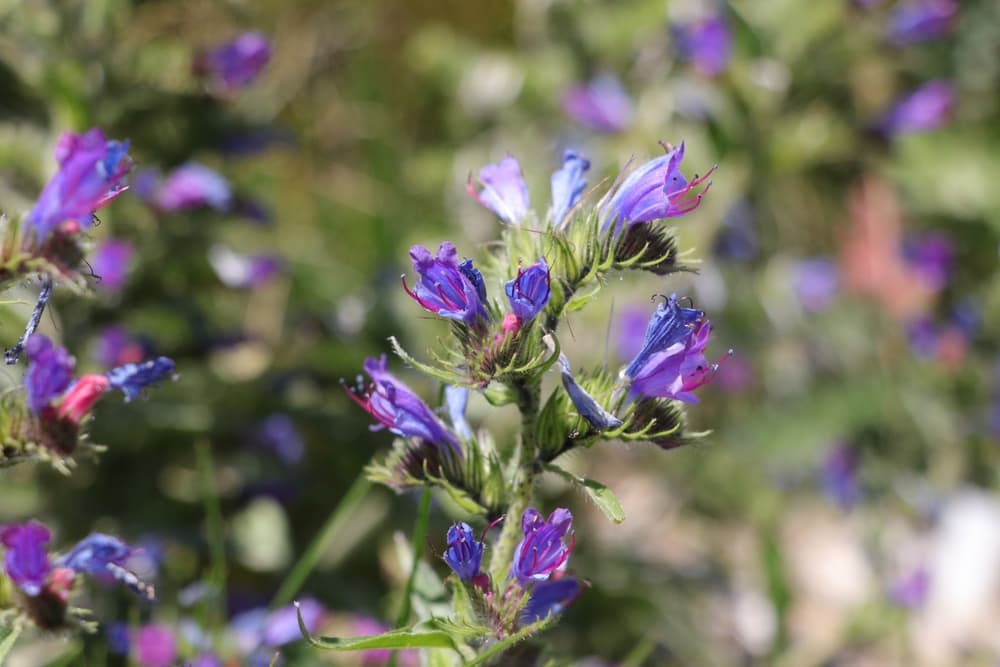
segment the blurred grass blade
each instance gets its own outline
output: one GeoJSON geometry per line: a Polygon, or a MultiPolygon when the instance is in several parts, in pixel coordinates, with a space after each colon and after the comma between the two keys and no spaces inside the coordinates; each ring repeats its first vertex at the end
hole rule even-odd
{"type": "Polygon", "coordinates": [[[411,628],[392,630],[381,634],[363,637],[346,638],[334,637],[316,637],[311,635],[302,617],[300,605],[296,602],[299,627],[304,638],[313,646],[321,649],[346,651],[376,649],[441,648],[455,649],[454,643],[448,633],[429,627],[422,628],[418,625],[411,628]]]}
{"type": "Polygon", "coordinates": [[[215,471],[210,442],[200,439],[195,445],[196,462],[202,487],[202,493],[206,516],[205,521],[206,538],[210,549],[211,570],[207,578],[212,587],[213,596],[208,599],[214,602],[214,612],[209,619],[208,627],[218,630],[224,626],[227,618],[226,603],[227,563],[225,541],[225,523],[215,482],[215,471]]]}
{"type": "Polygon", "coordinates": [[[371,482],[360,472],[359,475],[346,492],[312,542],[292,568],[272,600],[271,607],[276,608],[289,603],[295,597],[323,554],[340,532],[348,519],[364,499],[371,488],[371,482]]]}
{"type": "Polygon", "coordinates": [[[7,654],[10,652],[19,636],[21,629],[18,625],[13,627],[0,627],[0,665],[4,664],[7,654]]]}
{"type": "Polygon", "coordinates": [[[547,463],[542,466],[547,471],[557,474],[585,491],[591,499],[605,515],[609,519],[615,523],[622,523],[625,519],[625,514],[620,502],[612,491],[604,485],[594,480],[578,476],[551,463],[547,463]]]}

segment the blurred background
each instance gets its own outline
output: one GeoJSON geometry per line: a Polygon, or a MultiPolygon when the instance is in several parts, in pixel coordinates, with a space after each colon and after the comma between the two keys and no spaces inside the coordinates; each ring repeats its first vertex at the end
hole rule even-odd
{"type": "MultiPolygon", "coordinates": [[[[89,594],[99,619],[131,627],[80,638],[26,637],[11,665],[182,665],[210,647],[234,664],[254,664],[240,642],[239,621],[268,603],[366,463],[391,442],[345,394],[339,381],[353,382],[366,356],[387,353],[390,334],[418,353],[447,332],[401,292],[409,246],[451,240],[468,256],[498,235],[498,222],[464,193],[466,176],[510,153],[520,159],[536,211],[548,208],[548,178],[570,146],[591,158],[590,182],[602,193],[632,155],[643,161],[661,153],[657,141],[687,144],[686,175],[719,166],[702,207],[675,222],[696,274],[613,280],[593,307],[568,319],[572,358],[614,368],[632,356],[657,293],[687,294],[714,322],[714,357],[736,350],[688,413],[692,428],[712,433],[678,451],[609,443],[575,455],[565,464],[612,487],[628,516],[620,527],[558,482],[542,486],[544,505],[569,505],[578,518],[573,570],[592,584],[545,640],[572,665],[995,665],[1000,658],[1000,361],[996,339],[1000,321],[1000,5],[989,0],[645,1],[326,1],[2,0],[0,4],[0,202],[8,217],[23,215],[55,168],[52,152],[60,132],[95,127],[132,142],[132,190],[100,214],[91,262],[102,278],[92,299],[57,290],[40,329],[66,344],[82,368],[96,370],[154,353],[176,359],[180,377],[129,405],[107,400],[99,406],[90,437],[108,450],[67,477],[37,465],[3,471],[0,523],[37,517],[52,526],[59,546],[101,529],[145,547],[146,562],[134,564],[159,590],[155,607],[96,585],[89,594]],[[250,30],[270,39],[270,60],[255,81],[229,86],[194,66],[200,55],[250,30]],[[136,632],[153,627],[172,635],[177,654],[162,662],[138,655],[136,632]],[[193,173],[201,194],[170,181],[193,173]],[[225,544],[225,570],[212,552],[225,544]]],[[[378,488],[367,494],[303,586],[324,610],[321,627],[327,634],[363,634],[395,619],[404,574],[393,534],[411,535],[417,499],[378,488]]],[[[281,649],[285,665],[378,664],[384,657],[317,653],[299,643],[281,649]]],[[[8,344],[18,337],[38,288],[25,285],[8,294],[0,322],[8,344]]],[[[442,575],[445,528],[460,514],[436,502],[425,554],[442,575]]],[[[469,420],[513,438],[510,414],[473,400],[469,420]]],[[[391,359],[392,370],[433,403],[440,388],[391,359]]]]}

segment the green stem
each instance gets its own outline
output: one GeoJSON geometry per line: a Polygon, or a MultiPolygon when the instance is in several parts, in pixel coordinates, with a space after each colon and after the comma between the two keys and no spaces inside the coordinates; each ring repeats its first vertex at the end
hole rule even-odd
{"type": "MultiPolygon", "coordinates": [[[[411,601],[416,578],[421,560],[429,522],[431,495],[431,490],[430,486],[424,486],[422,493],[413,538],[412,563],[405,587],[399,614],[396,621],[395,628],[403,628],[408,622],[411,610],[411,601]]],[[[397,661],[397,651],[393,650],[387,667],[396,667],[397,661]]]]}
{"type": "Polygon", "coordinates": [[[220,502],[215,483],[215,474],[210,442],[200,439],[195,445],[196,464],[199,472],[206,515],[205,522],[206,537],[210,551],[210,572],[207,578],[213,588],[215,605],[214,614],[209,614],[211,623],[206,625],[220,631],[226,621],[226,594],[227,566],[225,540],[225,526],[220,502]]]}
{"type": "Polygon", "coordinates": [[[286,605],[294,599],[322,556],[364,499],[371,488],[371,484],[362,471],[329,515],[326,521],[303,554],[291,569],[275,595],[271,603],[271,609],[286,605]]]}

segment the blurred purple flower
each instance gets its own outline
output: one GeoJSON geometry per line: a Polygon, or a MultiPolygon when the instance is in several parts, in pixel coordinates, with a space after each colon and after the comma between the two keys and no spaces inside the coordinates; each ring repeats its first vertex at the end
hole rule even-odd
{"type": "Polygon", "coordinates": [[[410,255],[414,271],[421,276],[412,291],[403,278],[403,288],[424,309],[443,317],[471,325],[487,317],[483,302],[485,287],[482,276],[469,259],[458,264],[456,247],[449,242],[442,242],[435,258],[426,247],[416,245],[411,247],[410,255]]]}
{"type": "Polygon", "coordinates": [[[531,591],[529,599],[521,611],[520,620],[521,624],[531,624],[545,619],[550,615],[558,615],[578,597],[583,587],[582,583],[578,578],[568,576],[539,583],[531,591]]]}
{"type": "Polygon", "coordinates": [[[178,655],[176,640],[170,628],[164,625],[146,625],[138,631],[135,641],[135,658],[141,667],[172,667],[178,655]]]}
{"type": "Polygon", "coordinates": [[[25,352],[29,362],[24,381],[29,409],[37,415],[56,398],[64,392],[71,382],[75,366],[75,361],[62,346],[53,344],[47,337],[41,334],[34,334],[29,337],[25,346],[25,352]]]}
{"type": "Polygon", "coordinates": [[[590,162],[586,158],[572,150],[566,150],[564,153],[562,167],[551,176],[551,186],[552,202],[550,214],[551,222],[554,227],[559,227],[579,200],[586,186],[585,173],[590,167],[590,162]]]}
{"type": "Polygon", "coordinates": [[[818,313],[827,309],[831,304],[838,293],[839,285],[839,277],[836,262],[829,258],[822,257],[797,261],[792,270],[793,274],[792,281],[795,294],[803,309],[812,313],[818,313]]]}
{"type": "Polygon", "coordinates": [[[954,263],[955,255],[954,246],[949,235],[939,232],[927,234],[920,238],[911,238],[906,240],[903,245],[903,256],[907,264],[928,287],[934,291],[939,291],[945,287],[949,278],[954,263]]]}
{"type": "Polygon", "coordinates": [[[147,356],[147,349],[141,341],[132,337],[123,327],[114,325],[104,329],[100,334],[95,345],[94,358],[99,364],[105,367],[112,367],[130,363],[139,363],[147,356]]]}
{"type": "Polygon", "coordinates": [[[678,148],[664,143],[665,155],[650,161],[633,170],[618,187],[612,196],[602,207],[601,213],[604,217],[603,228],[608,229],[614,221],[616,234],[626,225],[636,224],[685,215],[698,207],[711,184],[707,179],[714,171],[714,167],[703,175],[688,182],[680,170],[685,148],[683,141],[678,148]],[[702,183],[706,185],[699,193],[697,189],[702,183]]]}
{"type": "Polygon", "coordinates": [[[104,629],[108,647],[108,651],[112,654],[126,656],[130,653],[130,633],[127,623],[117,622],[105,625],[104,629]]]}
{"type": "Polygon", "coordinates": [[[726,364],[720,364],[715,382],[721,391],[731,394],[739,394],[745,392],[751,387],[754,376],[754,370],[747,360],[741,355],[735,354],[728,356],[726,364]]]}
{"type": "Polygon", "coordinates": [[[844,445],[836,445],[826,452],[820,471],[820,480],[823,491],[829,500],[845,512],[851,510],[860,499],[860,490],[857,478],[858,459],[856,453],[851,447],[844,445]]]}
{"type": "Polygon", "coordinates": [[[621,132],[631,124],[634,110],[632,100],[614,75],[605,73],[597,76],[588,83],[575,85],[565,92],[562,99],[562,108],[569,117],[586,128],[598,131],[612,133],[621,132]]]}
{"type": "Polygon", "coordinates": [[[886,34],[889,41],[899,46],[938,38],[950,33],[959,8],[958,4],[952,0],[909,0],[897,4],[893,9],[888,19],[886,34]]]}
{"type": "Polygon", "coordinates": [[[99,129],[94,128],[82,135],[67,133],[62,135],[54,151],[60,168],[44,188],[35,206],[26,218],[26,222],[35,232],[39,241],[44,241],[54,230],[67,221],[73,221],[83,230],[91,228],[94,212],[112,201],[125,190],[124,179],[133,162],[127,154],[128,142],[108,141],[99,129]]]}
{"type": "Polygon", "coordinates": [[[292,419],[287,414],[277,413],[269,416],[259,425],[256,435],[257,441],[267,449],[272,452],[283,462],[288,465],[300,463],[304,455],[305,445],[292,419]]]}
{"type": "Polygon", "coordinates": [[[182,212],[208,206],[220,211],[228,210],[232,201],[232,194],[228,181],[216,171],[197,163],[188,163],[172,171],[160,185],[154,197],[154,203],[159,209],[169,212],[182,212]]]}
{"type": "Polygon", "coordinates": [[[888,597],[893,604],[911,610],[916,610],[922,607],[926,600],[930,589],[930,574],[925,568],[918,568],[897,581],[889,588],[888,597]]]}
{"type": "MultiPolygon", "coordinates": [[[[276,610],[269,615],[264,625],[260,640],[265,646],[277,647],[303,639],[298,623],[295,605],[287,605],[276,610]]],[[[326,614],[325,608],[316,600],[308,598],[299,602],[299,606],[303,620],[310,633],[315,633],[324,621],[326,614]]]]}
{"type": "Polygon", "coordinates": [[[532,582],[540,582],[547,581],[553,573],[564,571],[576,541],[572,536],[572,515],[568,509],[557,508],[545,520],[535,508],[528,508],[523,514],[521,524],[524,537],[515,549],[510,575],[523,585],[532,582]],[[570,541],[566,542],[568,536],[570,541]]]}
{"type": "Polygon", "coordinates": [[[951,120],[956,100],[954,88],[948,81],[936,80],[925,84],[895,104],[880,120],[879,127],[884,134],[891,137],[905,134],[922,132],[937,129],[951,120]]]}
{"type": "Polygon", "coordinates": [[[50,531],[42,524],[33,520],[23,524],[10,524],[0,528],[0,541],[6,549],[4,568],[7,577],[27,595],[33,597],[38,595],[44,587],[52,568],[47,551],[47,546],[51,537],[50,531]]]}
{"type": "Polygon", "coordinates": [[[707,17],[688,23],[673,25],[672,31],[678,56],[683,60],[690,63],[699,74],[706,77],[715,77],[725,69],[730,57],[730,36],[727,24],[722,17],[717,15],[707,17]]]}
{"type": "Polygon", "coordinates": [[[108,379],[110,389],[120,389],[124,394],[127,402],[133,400],[139,396],[143,388],[173,376],[175,369],[175,363],[169,358],[161,356],[154,359],[140,363],[130,363],[113,368],[105,374],[108,379]]]}
{"type": "Polygon", "coordinates": [[[760,252],[760,241],[755,227],[753,211],[751,205],[742,198],[727,211],[713,241],[713,254],[720,259],[736,262],[745,262],[755,259],[760,252]]]}
{"type": "Polygon", "coordinates": [[[93,273],[100,278],[97,286],[102,290],[108,292],[116,292],[124,286],[135,251],[133,244],[127,240],[119,239],[107,239],[100,244],[95,251],[90,261],[93,273]]]}
{"type": "Polygon", "coordinates": [[[106,575],[109,571],[109,564],[123,566],[128,557],[133,553],[132,549],[118,538],[100,533],[93,533],[81,541],[67,554],[56,560],[55,565],[59,567],[64,567],[93,576],[106,575]]]}
{"type": "Polygon", "coordinates": [[[462,521],[451,526],[447,532],[447,548],[443,556],[446,563],[458,576],[462,581],[471,581],[481,574],[480,569],[481,562],[484,551],[484,544],[476,538],[470,526],[462,521]]]}
{"type": "Polygon", "coordinates": [[[517,277],[505,284],[505,291],[511,307],[511,311],[517,319],[517,329],[531,321],[546,307],[550,297],[550,285],[549,268],[545,260],[540,258],[537,263],[526,268],[519,268],[517,277]]]}
{"type": "Polygon", "coordinates": [[[220,281],[228,287],[236,289],[246,289],[260,287],[279,275],[284,271],[284,262],[282,258],[274,254],[245,255],[236,252],[230,248],[221,244],[215,244],[209,249],[208,260],[220,281]]]}
{"type": "MultiPolygon", "coordinates": [[[[392,629],[388,626],[372,618],[365,616],[356,616],[353,622],[353,633],[357,636],[371,636],[381,634],[392,629]]],[[[381,667],[389,664],[394,651],[387,649],[370,649],[370,650],[361,651],[363,667],[381,667]]],[[[398,663],[401,667],[417,667],[421,664],[420,653],[415,650],[409,649],[396,652],[398,663]]]]}
{"type": "Polygon", "coordinates": [[[211,653],[202,653],[191,660],[185,667],[225,667],[225,663],[217,656],[211,653]]]}
{"type": "Polygon", "coordinates": [[[648,308],[636,305],[626,307],[617,318],[612,330],[617,344],[616,348],[619,359],[623,361],[631,360],[638,354],[643,345],[644,335],[649,321],[648,308]]]}
{"type": "Polygon", "coordinates": [[[207,76],[215,87],[226,93],[233,93],[251,84],[258,76],[268,63],[271,57],[271,44],[267,37],[260,33],[248,32],[240,35],[233,40],[203,52],[195,58],[194,68],[197,73],[207,76]]]}
{"type": "Polygon", "coordinates": [[[512,156],[507,156],[497,163],[487,165],[480,170],[479,179],[482,189],[477,193],[470,174],[467,183],[467,191],[481,205],[491,210],[506,223],[516,225],[524,220],[530,208],[529,194],[519,162],[512,156]]]}

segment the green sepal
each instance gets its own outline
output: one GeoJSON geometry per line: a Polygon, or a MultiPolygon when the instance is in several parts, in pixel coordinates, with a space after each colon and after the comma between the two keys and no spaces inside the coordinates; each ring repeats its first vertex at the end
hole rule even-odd
{"type": "Polygon", "coordinates": [[[612,491],[601,483],[594,480],[578,476],[552,463],[543,463],[543,469],[558,475],[578,488],[582,489],[605,515],[608,519],[615,523],[622,523],[625,519],[625,514],[620,502],[612,491]]]}

